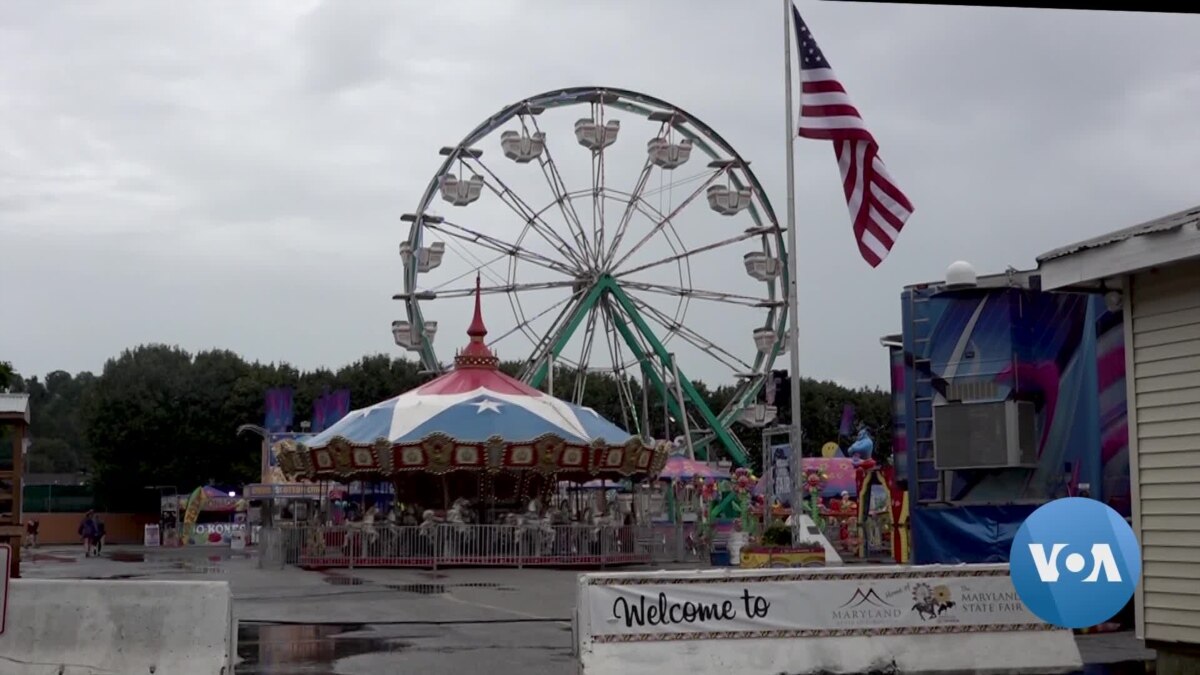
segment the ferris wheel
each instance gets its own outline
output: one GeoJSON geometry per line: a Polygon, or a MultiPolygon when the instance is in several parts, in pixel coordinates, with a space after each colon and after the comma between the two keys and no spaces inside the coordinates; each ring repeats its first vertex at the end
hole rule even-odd
{"type": "Polygon", "coordinates": [[[703,457],[715,446],[739,465],[747,462],[747,451],[730,430],[734,422],[764,415],[754,401],[776,358],[786,350],[788,264],[782,231],[762,187],[744,159],[710,127],[678,107],[645,94],[612,88],[581,87],[547,92],[512,104],[486,119],[457,144],[440,150],[444,158],[413,213],[402,216],[410,230],[399,248],[404,267],[403,292],[393,297],[404,302],[408,319],[392,322],[396,344],[419,355],[425,369],[441,373],[459,339],[437,349],[438,317],[467,317],[479,275],[482,295],[503,295],[511,312],[487,311],[488,345],[503,358],[522,362],[520,377],[530,385],[579,402],[591,386],[616,386],[625,427],[634,433],[649,437],[648,396],[662,397],[668,431],[685,436],[703,457]],[[709,407],[699,381],[712,388],[732,385],[720,410],[709,407]]]}

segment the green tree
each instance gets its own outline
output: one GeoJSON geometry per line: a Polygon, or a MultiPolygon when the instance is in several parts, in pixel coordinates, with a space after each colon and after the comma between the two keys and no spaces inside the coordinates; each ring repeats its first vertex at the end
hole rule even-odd
{"type": "Polygon", "coordinates": [[[94,481],[98,502],[110,508],[144,508],[150,485],[175,485],[180,491],[205,483],[239,484],[254,478],[258,465],[256,440],[235,435],[236,424],[262,408],[262,385],[254,382],[255,370],[237,355],[224,349],[201,352],[194,357],[179,348],[163,345],[144,345],[128,351],[108,362],[86,398],[82,415],[94,456],[94,481]]]}
{"type": "Polygon", "coordinates": [[[15,379],[16,374],[10,362],[4,361],[0,361],[0,391],[7,391],[11,382],[15,379]]]}
{"type": "Polygon", "coordinates": [[[90,373],[84,372],[74,376],[62,370],[47,374],[44,384],[34,376],[24,381],[24,390],[30,395],[31,417],[31,443],[26,465],[31,473],[85,473],[90,465],[90,447],[87,441],[82,414],[82,400],[96,378],[90,373]]]}
{"type": "MultiPolygon", "coordinates": [[[[238,425],[263,421],[265,390],[283,385],[294,389],[295,431],[310,417],[314,400],[326,391],[344,387],[350,391],[352,409],[370,405],[410,390],[431,379],[416,362],[380,354],[369,355],[335,370],[321,369],[304,372],[286,363],[249,363],[231,350],[207,350],[193,355],[176,347],[152,344],[135,347],[108,361],[99,376],[52,371],[43,381],[11,375],[10,387],[30,393],[33,418],[30,468],[45,472],[91,471],[99,505],[110,508],[148,508],[153,495],[144,489],[151,485],[174,485],[182,491],[209,482],[235,485],[258,480],[260,442],[255,436],[234,434],[238,425]]],[[[878,456],[885,457],[890,449],[891,405],[889,394],[878,389],[849,389],[832,382],[802,380],[803,454],[815,455],[826,441],[837,441],[841,411],[846,402],[855,406],[857,417],[874,432],[878,456]]],[[[637,380],[625,383],[633,398],[632,410],[620,393],[622,386],[613,374],[589,373],[582,403],[636,434],[642,414],[642,392],[637,380]]],[[[650,433],[657,438],[670,438],[683,433],[679,420],[670,420],[662,397],[652,391],[648,399],[650,433]]],[[[732,384],[711,387],[696,381],[697,390],[715,412],[724,408],[736,390],[732,384]]],[[[734,424],[734,431],[748,450],[756,470],[761,454],[762,430],[734,424]]],[[[562,366],[555,371],[555,395],[573,401],[576,372],[562,366]]],[[[512,375],[519,367],[518,362],[503,362],[501,368],[512,375]]]]}

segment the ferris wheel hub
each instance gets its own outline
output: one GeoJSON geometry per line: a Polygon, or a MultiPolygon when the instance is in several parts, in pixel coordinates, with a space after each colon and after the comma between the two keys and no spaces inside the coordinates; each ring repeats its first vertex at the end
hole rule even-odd
{"type": "Polygon", "coordinates": [[[576,276],[571,288],[574,295],[580,295],[587,292],[599,282],[599,276],[594,274],[587,273],[576,276]]]}

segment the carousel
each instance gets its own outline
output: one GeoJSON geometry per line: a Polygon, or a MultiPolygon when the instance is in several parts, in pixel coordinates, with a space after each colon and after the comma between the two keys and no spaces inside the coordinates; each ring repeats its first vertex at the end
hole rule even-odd
{"type": "Polygon", "coordinates": [[[349,520],[320,513],[297,527],[306,530],[298,540],[297,563],[310,566],[378,566],[615,564],[649,562],[649,550],[639,546],[637,508],[622,511],[618,503],[604,503],[580,510],[561,498],[561,483],[585,484],[591,482],[637,484],[656,477],[668,460],[669,444],[651,445],[588,408],[550,396],[500,371],[499,360],[484,342],[487,332],[482,316],[477,277],[474,315],[468,330],[468,345],[456,355],[453,369],[410,392],[352,412],[320,434],[279,448],[278,463],[287,480],[347,484],[354,482],[390,484],[393,497],[383,506],[367,503],[349,520]]]}

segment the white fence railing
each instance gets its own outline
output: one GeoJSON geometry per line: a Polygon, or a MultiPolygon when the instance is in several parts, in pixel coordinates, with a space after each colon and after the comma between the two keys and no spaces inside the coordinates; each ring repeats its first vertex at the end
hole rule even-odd
{"type": "Polygon", "coordinates": [[[483,566],[551,566],[566,565],[597,566],[647,563],[651,561],[651,541],[644,529],[633,526],[597,526],[575,525],[531,527],[500,525],[471,525],[397,526],[386,524],[355,524],[334,526],[282,526],[263,531],[260,558],[264,566],[296,565],[311,567],[392,567],[483,566]]]}
{"type": "MultiPolygon", "coordinates": [[[[258,544],[260,565],[271,568],[293,565],[312,567],[410,567],[433,568],[440,566],[576,566],[599,567],[613,565],[708,562],[710,548],[723,546],[728,533],[715,532],[703,538],[692,524],[676,526],[669,524],[619,526],[559,525],[530,526],[441,524],[430,526],[397,526],[386,523],[365,524],[355,523],[335,526],[285,525],[262,529],[258,544]]],[[[882,529],[891,525],[869,517],[864,527],[855,518],[828,518],[823,533],[845,559],[891,557],[890,535],[883,537],[882,529]]]]}

